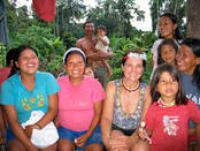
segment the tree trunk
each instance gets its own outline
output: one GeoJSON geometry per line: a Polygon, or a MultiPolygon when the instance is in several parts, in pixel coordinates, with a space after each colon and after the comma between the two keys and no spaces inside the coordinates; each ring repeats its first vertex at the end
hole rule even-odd
{"type": "Polygon", "coordinates": [[[200,40],[200,14],[199,16],[200,12],[200,0],[187,0],[187,37],[199,38],[200,40]]]}

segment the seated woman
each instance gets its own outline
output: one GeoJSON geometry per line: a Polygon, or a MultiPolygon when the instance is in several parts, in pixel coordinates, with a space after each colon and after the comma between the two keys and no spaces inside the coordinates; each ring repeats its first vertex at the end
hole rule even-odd
{"type": "Polygon", "coordinates": [[[123,74],[122,78],[108,83],[106,91],[107,95],[104,104],[102,119],[102,129],[103,141],[107,150],[112,151],[127,151],[132,150],[130,151],[147,150],[149,145],[145,142],[139,140],[137,132],[140,125],[142,119],[143,119],[147,109],[151,103],[151,99],[150,95],[149,90],[145,83],[141,82],[141,78],[144,72],[146,61],[146,54],[139,51],[130,51],[124,55],[122,59],[122,68],[123,74]]]}
{"type": "Polygon", "coordinates": [[[59,107],[57,121],[58,119],[58,130],[60,138],[59,143],[59,151],[71,151],[77,149],[83,149],[87,151],[102,151],[102,146],[101,131],[99,126],[99,122],[101,117],[102,103],[103,98],[104,99],[105,95],[104,91],[100,83],[91,76],[85,76],[84,73],[86,62],[86,58],[84,53],[81,49],[77,48],[71,48],[65,52],[63,60],[64,62],[64,67],[68,75],[58,78],[58,83],[61,89],[58,94],[59,98],[59,107]]]}
{"type": "Polygon", "coordinates": [[[34,129],[42,129],[49,123],[54,119],[57,113],[57,94],[59,87],[56,81],[52,75],[48,73],[38,71],[39,61],[37,52],[32,47],[28,46],[21,46],[15,51],[13,70],[17,72],[9,78],[2,84],[0,96],[1,96],[1,103],[4,107],[7,117],[9,125],[7,132],[8,151],[56,151],[56,143],[50,145],[42,149],[33,145],[32,141],[30,138],[34,129]],[[38,111],[43,112],[44,116],[38,120],[36,123],[22,127],[23,123],[26,123],[30,118],[33,112],[38,111]]]}

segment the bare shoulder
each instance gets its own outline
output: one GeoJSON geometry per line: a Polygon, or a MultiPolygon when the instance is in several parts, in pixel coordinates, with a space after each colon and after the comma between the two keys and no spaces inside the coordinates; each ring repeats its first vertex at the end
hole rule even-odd
{"type": "Polygon", "coordinates": [[[106,88],[106,92],[110,94],[113,94],[115,91],[115,82],[114,81],[110,81],[110,83],[109,81],[106,88]]]}
{"type": "Polygon", "coordinates": [[[82,44],[83,43],[85,38],[83,37],[79,39],[76,41],[76,44],[77,46],[82,44]]]}

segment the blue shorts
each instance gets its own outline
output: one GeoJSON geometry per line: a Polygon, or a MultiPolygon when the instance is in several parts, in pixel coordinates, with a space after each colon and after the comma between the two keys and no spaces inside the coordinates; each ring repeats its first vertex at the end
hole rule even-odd
{"type": "MultiPolygon", "coordinates": [[[[87,132],[88,131],[74,131],[63,127],[59,127],[58,130],[59,135],[60,139],[66,139],[72,142],[74,142],[74,140],[87,132]]],[[[80,148],[84,148],[88,146],[88,145],[95,144],[102,144],[102,139],[101,130],[100,126],[97,126],[92,135],[87,141],[85,145],[82,147],[80,148]]]]}
{"type": "Polygon", "coordinates": [[[6,142],[8,143],[10,141],[17,139],[15,135],[12,131],[11,128],[7,128],[6,135],[6,142]]]}

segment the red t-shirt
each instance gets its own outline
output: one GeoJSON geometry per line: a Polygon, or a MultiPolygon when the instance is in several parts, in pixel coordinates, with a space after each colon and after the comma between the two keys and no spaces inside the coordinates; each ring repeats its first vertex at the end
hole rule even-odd
{"type": "Polygon", "coordinates": [[[150,150],[153,151],[187,151],[188,139],[188,125],[189,119],[193,120],[195,122],[200,122],[200,111],[197,106],[191,101],[189,101],[187,105],[181,105],[177,106],[177,105],[169,107],[164,107],[157,102],[153,103],[148,110],[148,111],[146,115],[146,128],[150,130],[152,133],[151,137],[152,141],[152,143],[150,146],[150,150]]]}
{"type": "Polygon", "coordinates": [[[9,67],[3,67],[5,68],[1,68],[0,71],[0,87],[3,82],[4,81],[7,79],[11,71],[11,68],[9,67]]]}

